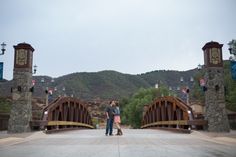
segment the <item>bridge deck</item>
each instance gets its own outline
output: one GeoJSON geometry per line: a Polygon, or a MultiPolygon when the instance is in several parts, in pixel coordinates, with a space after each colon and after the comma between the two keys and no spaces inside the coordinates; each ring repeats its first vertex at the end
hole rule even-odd
{"type": "Polygon", "coordinates": [[[235,157],[236,153],[236,138],[228,137],[211,137],[199,132],[194,132],[191,134],[183,134],[157,130],[151,130],[147,129],[143,130],[124,129],[124,136],[119,137],[117,136],[112,136],[108,137],[104,135],[104,130],[80,130],[64,132],[53,134],[45,134],[41,132],[36,132],[27,137],[21,136],[13,136],[7,137],[0,133],[0,157],[41,157],[45,156],[56,157],[79,157],[77,156],[86,157],[90,157],[94,156],[99,157],[147,157],[170,156],[193,157],[208,156],[235,157]]]}

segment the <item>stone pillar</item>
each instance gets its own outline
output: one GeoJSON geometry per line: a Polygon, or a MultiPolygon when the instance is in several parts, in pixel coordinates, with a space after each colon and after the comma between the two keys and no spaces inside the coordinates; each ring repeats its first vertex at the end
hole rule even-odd
{"type": "Polygon", "coordinates": [[[30,126],[30,122],[32,118],[32,107],[31,103],[32,99],[32,94],[31,90],[32,84],[32,70],[33,52],[34,50],[32,46],[28,44],[24,43],[21,43],[16,46],[14,46],[15,51],[14,64],[13,80],[12,95],[13,102],[9,120],[8,131],[10,133],[19,133],[31,131],[30,126]]]}
{"type": "Polygon", "coordinates": [[[224,81],[223,61],[222,58],[222,50],[223,44],[220,44],[212,41],[205,44],[205,45],[202,49],[204,52],[205,74],[206,87],[207,89],[205,92],[205,118],[208,122],[208,131],[215,132],[229,132],[230,130],[229,124],[226,112],[225,105],[224,81]]]}

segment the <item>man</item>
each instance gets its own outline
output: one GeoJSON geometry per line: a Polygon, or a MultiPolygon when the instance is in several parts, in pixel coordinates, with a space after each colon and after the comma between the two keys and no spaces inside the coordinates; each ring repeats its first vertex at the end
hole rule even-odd
{"type": "Polygon", "coordinates": [[[108,136],[108,132],[110,136],[113,136],[112,131],[113,133],[113,129],[114,115],[114,111],[115,113],[114,108],[113,106],[115,105],[115,101],[111,101],[109,105],[109,107],[108,105],[105,111],[106,113],[107,122],[106,127],[106,131],[105,135],[108,136]]]}

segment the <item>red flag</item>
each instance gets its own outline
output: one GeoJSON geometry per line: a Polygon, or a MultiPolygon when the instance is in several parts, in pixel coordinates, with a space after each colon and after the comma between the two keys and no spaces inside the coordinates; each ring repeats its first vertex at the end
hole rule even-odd
{"type": "Polygon", "coordinates": [[[32,80],[32,85],[34,86],[36,82],[35,80],[32,80]]]}
{"type": "Polygon", "coordinates": [[[204,79],[200,79],[200,86],[205,86],[205,80],[204,79]]]}

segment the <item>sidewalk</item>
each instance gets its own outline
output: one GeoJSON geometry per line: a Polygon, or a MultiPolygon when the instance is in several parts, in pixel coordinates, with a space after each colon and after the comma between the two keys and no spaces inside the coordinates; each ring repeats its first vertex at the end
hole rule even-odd
{"type": "Polygon", "coordinates": [[[0,147],[5,146],[7,146],[19,143],[30,140],[34,139],[41,138],[46,135],[41,131],[33,132],[24,133],[12,134],[8,134],[7,131],[0,131],[0,147]]]}
{"type": "Polygon", "coordinates": [[[33,134],[35,132],[21,133],[16,134],[18,133],[14,134],[8,134],[7,131],[0,131],[0,139],[6,138],[9,137],[15,137],[24,138],[33,134]]]}
{"type": "Polygon", "coordinates": [[[230,143],[232,144],[236,144],[236,130],[232,130],[228,133],[217,133],[213,132],[201,131],[194,131],[190,134],[194,136],[195,134],[198,137],[209,141],[210,139],[213,142],[224,144],[230,143]]]}

